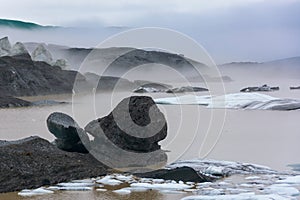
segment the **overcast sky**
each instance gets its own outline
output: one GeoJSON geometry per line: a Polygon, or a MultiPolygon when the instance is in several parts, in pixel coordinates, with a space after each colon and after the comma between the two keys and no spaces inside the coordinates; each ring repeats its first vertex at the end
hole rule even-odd
{"type": "Polygon", "coordinates": [[[0,18],[15,19],[34,22],[44,25],[53,25],[78,27],[103,26],[124,26],[133,27],[154,26],[171,28],[182,32],[192,37],[202,44],[217,62],[236,61],[247,61],[251,60],[256,61],[262,61],[295,56],[300,56],[300,1],[294,0],[199,0],[83,0],[11,0],[7,1],[1,0],[0,18]]]}

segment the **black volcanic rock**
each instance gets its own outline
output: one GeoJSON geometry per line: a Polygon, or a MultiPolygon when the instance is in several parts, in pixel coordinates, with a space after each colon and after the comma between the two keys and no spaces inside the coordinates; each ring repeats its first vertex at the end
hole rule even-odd
{"type": "Polygon", "coordinates": [[[150,152],[161,149],[158,142],[166,138],[167,134],[167,125],[165,117],[160,111],[151,97],[141,96],[131,96],[131,97],[123,99],[108,116],[91,121],[85,128],[86,131],[95,137],[95,140],[106,138],[120,148],[126,150],[136,152],[150,152]]]}
{"type": "Polygon", "coordinates": [[[135,175],[139,177],[148,178],[160,179],[171,180],[188,182],[188,181],[201,183],[202,182],[209,182],[214,180],[212,177],[197,173],[194,169],[189,167],[183,166],[184,167],[180,167],[172,169],[161,169],[144,173],[136,173],[135,175]]]}
{"type": "Polygon", "coordinates": [[[292,86],[291,85],[290,90],[296,90],[300,89],[300,86],[292,86]]]}
{"type": "Polygon", "coordinates": [[[60,149],[71,152],[88,153],[87,147],[88,148],[89,146],[89,140],[88,136],[83,129],[81,129],[77,123],[73,120],[73,118],[68,115],[67,115],[63,113],[55,112],[51,114],[50,114],[47,119],[47,126],[49,131],[56,137],[55,141],[55,145],[60,149]]]}
{"type": "Polygon", "coordinates": [[[0,57],[0,94],[5,94],[11,96],[22,96],[45,95],[50,94],[71,93],[73,88],[74,81],[77,75],[79,81],[85,82],[85,79],[82,75],[75,71],[66,71],[57,66],[52,66],[44,62],[36,62],[32,61],[29,54],[24,54],[10,57],[8,56],[0,57]]]}
{"type": "Polygon", "coordinates": [[[7,96],[0,96],[0,108],[4,108],[17,107],[32,106],[33,105],[32,103],[18,98],[7,96]]]}
{"type": "Polygon", "coordinates": [[[21,140],[12,142],[0,141],[0,183],[1,181],[0,193],[21,190],[25,188],[36,188],[45,185],[53,185],[57,183],[62,182],[105,175],[107,172],[107,168],[93,157],[88,154],[73,153],[60,150],[56,146],[41,138],[37,137],[31,137],[21,140]]]}

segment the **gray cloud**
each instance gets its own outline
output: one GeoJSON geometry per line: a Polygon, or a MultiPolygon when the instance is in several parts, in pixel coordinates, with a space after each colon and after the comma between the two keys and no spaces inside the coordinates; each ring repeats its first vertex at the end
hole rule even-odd
{"type": "MultiPolygon", "coordinates": [[[[94,46],[113,33],[123,30],[108,30],[104,27],[117,25],[135,27],[151,26],[171,28],[182,32],[190,36],[203,45],[218,63],[243,60],[263,61],[300,55],[300,1],[294,0],[279,0],[275,1],[269,0],[229,0],[225,1],[217,0],[204,1],[192,0],[185,1],[181,0],[147,0],[143,1],[135,0],[121,0],[109,1],[89,0],[83,1],[77,0],[53,1],[39,0],[26,0],[20,1],[13,0],[2,3],[1,17],[15,19],[26,20],[43,24],[70,26],[79,28],[64,31],[60,30],[52,34],[36,34],[40,40],[48,42],[74,46],[94,46]]],[[[26,35],[22,37],[27,41],[34,38],[26,35]]],[[[15,41],[22,36],[14,35],[15,41]]]]}

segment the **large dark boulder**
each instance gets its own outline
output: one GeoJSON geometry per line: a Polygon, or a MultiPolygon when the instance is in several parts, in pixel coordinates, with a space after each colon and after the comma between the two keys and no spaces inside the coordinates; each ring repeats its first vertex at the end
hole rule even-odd
{"type": "Polygon", "coordinates": [[[184,166],[185,167],[180,167],[172,169],[161,169],[144,173],[136,173],[135,175],[139,177],[148,178],[160,179],[171,180],[189,182],[187,181],[196,182],[207,182],[215,180],[215,179],[209,176],[207,176],[203,174],[198,173],[192,168],[184,166]]]}
{"type": "Polygon", "coordinates": [[[37,137],[31,137],[25,139],[13,142],[0,141],[0,181],[1,183],[0,192],[8,192],[20,190],[26,188],[36,188],[45,185],[53,185],[57,183],[62,182],[104,175],[108,172],[106,167],[89,154],[84,154],[68,152],[60,150],[56,146],[41,138],[37,137]]]}
{"type": "Polygon", "coordinates": [[[151,97],[143,96],[132,96],[122,100],[109,115],[92,121],[84,129],[94,137],[96,141],[104,142],[108,140],[121,149],[134,152],[150,152],[161,149],[158,142],[166,138],[167,134],[167,124],[164,115],[160,111],[151,97]]]}
{"type": "Polygon", "coordinates": [[[73,119],[73,118],[66,114],[58,112],[53,112],[55,113],[50,114],[48,118],[47,119],[47,125],[48,129],[56,138],[54,143],[55,143],[57,147],[65,151],[74,152],[84,153],[88,153],[89,141],[88,135],[85,132],[73,119]]]}

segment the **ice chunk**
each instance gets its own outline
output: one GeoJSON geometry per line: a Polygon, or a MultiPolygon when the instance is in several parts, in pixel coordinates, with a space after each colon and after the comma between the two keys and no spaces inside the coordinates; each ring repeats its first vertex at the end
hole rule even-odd
{"type": "Polygon", "coordinates": [[[53,191],[43,188],[37,188],[39,189],[28,190],[26,189],[19,192],[18,195],[23,196],[31,196],[40,195],[51,194],[55,193],[53,191]]]}
{"type": "Polygon", "coordinates": [[[101,179],[96,181],[98,183],[100,183],[106,185],[114,186],[122,184],[123,182],[119,180],[115,179],[111,176],[105,176],[105,177],[101,179]]]}
{"type": "Polygon", "coordinates": [[[300,100],[288,99],[281,99],[273,97],[268,95],[257,93],[234,93],[218,96],[205,96],[187,95],[176,97],[172,97],[160,98],[153,100],[158,104],[172,104],[177,105],[175,104],[183,105],[181,104],[194,105],[204,105],[210,108],[218,108],[241,109],[251,109],[274,110],[291,110],[300,109],[300,100]]]}
{"type": "Polygon", "coordinates": [[[10,55],[13,56],[25,54],[28,54],[28,52],[24,44],[20,42],[18,42],[14,44],[11,50],[11,51],[10,55]]]}
{"type": "Polygon", "coordinates": [[[51,53],[47,50],[43,44],[39,44],[35,50],[33,52],[31,56],[32,58],[32,60],[36,61],[40,61],[45,62],[51,65],[52,63],[53,65],[53,59],[51,53]]]}
{"type": "Polygon", "coordinates": [[[192,188],[193,186],[181,183],[156,183],[152,184],[148,183],[133,183],[129,186],[134,187],[139,187],[152,189],[161,190],[182,190],[192,188]]]}
{"type": "Polygon", "coordinates": [[[6,56],[10,54],[11,50],[11,48],[12,48],[10,43],[8,39],[8,37],[3,37],[5,38],[1,38],[0,41],[0,57],[2,56],[6,56]]]}
{"type": "Polygon", "coordinates": [[[68,183],[61,183],[57,184],[58,186],[65,187],[88,187],[96,185],[94,184],[96,183],[90,182],[85,182],[87,183],[83,182],[82,183],[78,182],[70,182],[68,183]]]}
{"type": "Polygon", "coordinates": [[[299,194],[299,190],[287,184],[276,184],[272,185],[266,188],[264,191],[265,192],[269,194],[274,194],[290,196],[298,196],[299,194]]]}
{"type": "Polygon", "coordinates": [[[247,180],[251,180],[260,179],[260,177],[256,176],[251,176],[244,178],[247,180]]]}
{"type": "Polygon", "coordinates": [[[129,194],[132,192],[130,190],[126,189],[118,189],[120,190],[115,190],[112,192],[123,195],[129,194]]]}
{"type": "Polygon", "coordinates": [[[107,191],[107,189],[101,188],[97,188],[96,191],[105,192],[107,191]]]}
{"type": "Polygon", "coordinates": [[[296,176],[292,176],[285,178],[287,179],[279,180],[276,182],[281,183],[296,184],[300,184],[300,175],[296,176]]]}

